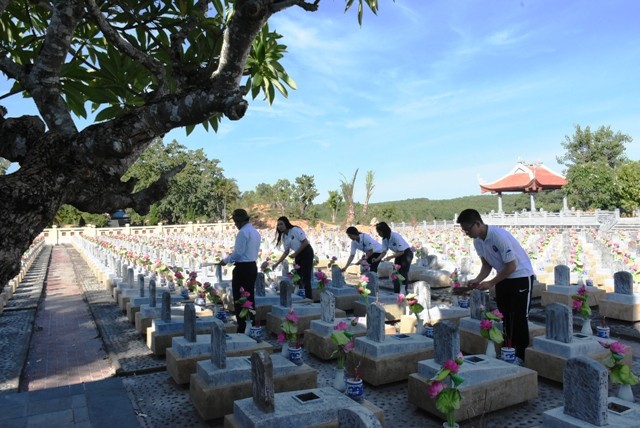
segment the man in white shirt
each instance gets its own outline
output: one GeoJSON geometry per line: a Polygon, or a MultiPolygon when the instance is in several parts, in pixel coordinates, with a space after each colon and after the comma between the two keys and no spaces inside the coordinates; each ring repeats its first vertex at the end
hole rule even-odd
{"type": "Polygon", "coordinates": [[[512,345],[516,350],[517,363],[522,365],[525,357],[525,350],[529,343],[528,315],[530,304],[532,285],[535,278],[531,262],[526,252],[515,238],[507,231],[501,228],[484,224],[480,214],[475,209],[467,209],[462,211],[458,217],[457,222],[465,234],[472,238],[475,249],[482,262],[482,266],[478,275],[468,283],[469,287],[481,290],[488,290],[495,286],[497,307],[504,316],[503,323],[506,339],[512,341],[512,345]],[[483,281],[491,274],[492,269],[496,269],[496,276],[488,281],[483,281]]]}
{"type": "Polygon", "coordinates": [[[232,288],[234,303],[234,312],[236,316],[238,325],[238,332],[244,332],[246,325],[246,319],[239,317],[241,305],[235,303],[242,297],[240,288],[249,293],[248,300],[252,302],[254,310],[255,306],[254,298],[255,284],[257,277],[257,266],[256,262],[260,247],[261,239],[260,235],[250,222],[250,218],[247,212],[243,209],[235,209],[232,214],[232,218],[239,231],[236,238],[233,252],[222,261],[223,266],[230,263],[234,263],[234,268],[232,274],[232,288]]]}

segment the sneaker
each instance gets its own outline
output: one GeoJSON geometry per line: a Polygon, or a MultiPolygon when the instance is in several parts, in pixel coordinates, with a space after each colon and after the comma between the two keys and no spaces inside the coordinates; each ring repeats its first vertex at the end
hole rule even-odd
{"type": "Polygon", "coordinates": [[[522,367],[524,366],[524,362],[521,358],[517,357],[516,358],[514,362],[514,364],[518,366],[522,366],[522,367]]]}

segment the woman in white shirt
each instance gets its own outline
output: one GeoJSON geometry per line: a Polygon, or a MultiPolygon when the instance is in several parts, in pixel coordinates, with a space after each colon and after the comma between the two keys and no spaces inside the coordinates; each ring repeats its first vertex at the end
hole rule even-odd
{"type": "Polygon", "coordinates": [[[305,233],[301,228],[290,223],[287,217],[283,216],[277,219],[276,230],[276,246],[283,245],[283,253],[279,260],[273,266],[274,269],[286,258],[291,250],[293,253],[294,263],[300,266],[298,272],[301,278],[301,286],[305,291],[305,297],[312,300],[311,278],[313,270],[314,251],[307,238],[305,233]]]}
{"type": "MultiPolygon", "coordinates": [[[[394,259],[392,263],[401,267],[397,270],[404,278],[404,293],[408,293],[408,279],[410,266],[413,258],[413,253],[410,246],[403,237],[397,233],[392,231],[386,222],[381,222],[376,225],[376,230],[378,234],[382,239],[383,253],[377,259],[377,261],[394,259]],[[392,252],[390,256],[384,257],[388,251],[392,252]]],[[[400,284],[394,280],[394,293],[400,293],[400,284]]]]}
{"type": "Polygon", "coordinates": [[[352,226],[347,228],[346,232],[351,241],[350,255],[345,265],[341,270],[344,272],[354,259],[357,249],[364,253],[363,257],[369,265],[371,272],[376,272],[380,261],[374,262],[373,260],[379,257],[382,252],[382,245],[368,234],[362,233],[356,227],[352,226]]]}

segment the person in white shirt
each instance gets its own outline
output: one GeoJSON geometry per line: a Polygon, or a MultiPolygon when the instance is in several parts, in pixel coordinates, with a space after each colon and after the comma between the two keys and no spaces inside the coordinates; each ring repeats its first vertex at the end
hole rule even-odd
{"type": "Polygon", "coordinates": [[[312,247],[309,242],[305,233],[301,228],[290,223],[287,217],[283,216],[277,219],[276,230],[276,247],[282,245],[283,249],[283,253],[279,260],[273,266],[274,270],[287,256],[291,250],[293,253],[294,263],[300,266],[298,273],[301,278],[301,287],[305,292],[305,297],[309,299],[313,299],[311,284],[313,269],[314,252],[312,247]]]}
{"type": "Polygon", "coordinates": [[[376,272],[380,261],[374,262],[373,260],[379,257],[382,252],[382,245],[368,234],[362,233],[356,227],[352,226],[346,229],[346,233],[351,240],[350,256],[341,271],[345,272],[352,262],[358,249],[364,253],[363,257],[369,265],[371,272],[376,272]]]}
{"type": "Polygon", "coordinates": [[[234,248],[232,253],[222,260],[222,266],[233,262],[234,266],[232,273],[232,290],[234,302],[234,310],[237,320],[238,328],[238,332],[244,332],[246,325],[246,320],[238,316],[241,310],[241,305],[235,303],[242,297],[240,290],[241,288],[250,294],[247,298],[253,303],[255,310],[255,302],[254,298],[255,284],[257,277],[257,266],[256,261],[259,253],[261,238],[259,233],[250,222],[250,218],[247,212],[243,209],[235,209],[232,214],[232,218],[236,226],[239,231],[236,237],[234,248]]]}
{"type": "MultiPolygon", "coordinates": [[[[389,226],[386,222],[381,222],[376,225],[376,230],[378,234],[382,239],[382,254],[373,260],[378,262],[383,259],[388,261],[392,259],[394,264],[401,267],[397,270],[405,279],[401,282],[404,286],[404,293],[408,294],[408,279],[410,267],[413,257],[413,252],[410,246],[402,236],[395,232],[392,232],[389,226]],[[388,256],[385,255],[390,251],[392,253],[388,256]]],[[[394,280],[394,292],[400,294],[401,284],[394,280]]]]}
{"type": "Polygon", "coordinates": [[[495,286],[496,301],[499,311],[504,315],[503,324],[506,337],[511,339],[512,345],[516,350],[517,364],[523,365],[526,348],[529,344],[528,314],[530,307],[531,294],[533,282],[535,278],[534,271],[529,256],[513,235],[500,227],[485,225],[480,215],[475,209],[464,209],[456,219],[463,232],[473,240],[474,247],[483,264],[477,276],[468,282],[469,287],[481,290],[488,290],[495,286]],[[497,275],[489,281],[485,281],[494,268],[497,275]]]}

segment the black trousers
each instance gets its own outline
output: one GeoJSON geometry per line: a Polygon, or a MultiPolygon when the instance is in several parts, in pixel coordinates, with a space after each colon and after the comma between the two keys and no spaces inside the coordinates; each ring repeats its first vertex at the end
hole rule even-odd
{"type": "Polygon", "coordinates": [[[374,262],[373,263],[373,259],[379,257],[381,253],[372,253],[371,257],[366,258],[366,260],[370,267],[370,271],[378,273],[377,272],[380,261],[374,262]]]}
{"type": "Polygon", "coordinates": [[[525,350],[529,343],[528,313],[530,308],[531,295],[534,276],[533,277],[507,278],[496,285],[496,302],[499,310],[504,315],[503,326],[505,338],[512,338],[512,346],[516,351],[516,356],[524,360],[525,350]]]}
{"type": "Polygon", "coordinates": [[[294,259],[295,263],[300,265],[299,274],[301,278],[302,287],[305,291],[305,298],[312,299],[311,277],[313,272],[313,265],[314,253],[313,249],[311,245],[307,245],[294,259]]]}
{"type": "MultiPolygon", "coordinates": [[[[404,281],[401,282],[404,286],[404,293],[407,294],[409,281],[408,279],[410,267],[413,259],[413,253],[410,248],[407,248],[401,256],[395,258],[394,261],[395,265],[400,265],[400,269],[397,271],[404,277],[404,281]]],[[[394,293],[400,293],[400,282],[394,280],[394,293]]]]}
{"type": "Polygon", "coordinates": [[[251,294],[247,299],[254,303],[253,308],[255,311],[255,299],[254,301],[255,284],[257,277],[257,267],[256,262],[236,262],[232,274],[232,290],[234,302],[234,311],[237,321],[239,333],[244,333],[246,326],[246,319],[238,317],[242,308],[241,305],[235,303],[237,301],[241,298],[240,288],[243,288],[245,292],[249,292],[251,294]]]}

